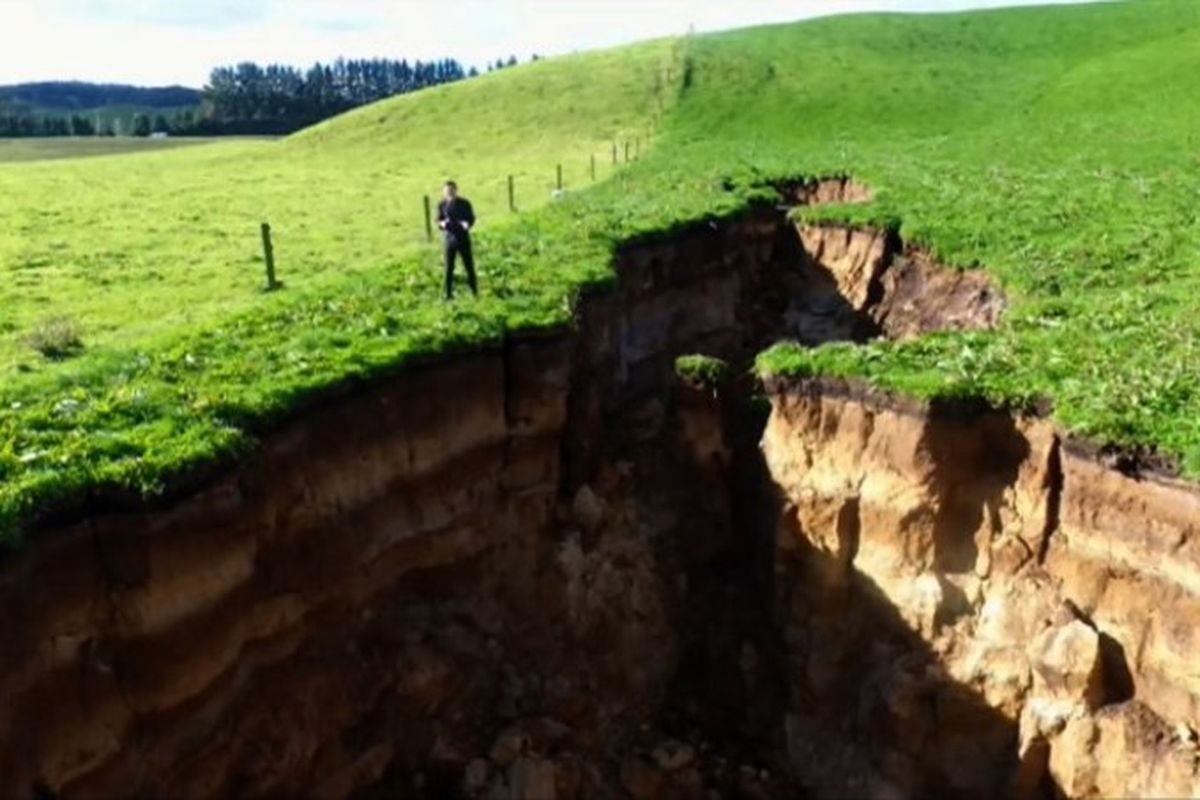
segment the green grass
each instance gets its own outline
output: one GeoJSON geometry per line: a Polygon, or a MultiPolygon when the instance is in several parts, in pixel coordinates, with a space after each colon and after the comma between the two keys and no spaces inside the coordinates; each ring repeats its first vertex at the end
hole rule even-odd
{"type": "MultiPolygon", "coordinates": [[[[987,266],[1011,296],[1013,309],[999,333],[937,336],[902,345],[880,343],[866,348],[829,347],[812,353],[781,346],[760,358],[760,371],[781,374],[832,374],[865,378],[875,384],[924,398],[973,396],[1019,407],[1044,398],[1054,403],[1053,419],[1073,432],[1118,444],[1155,447],[1179,459],[1185,475],[1200,477],[1200,319],[1192,309],[1200,276],[1200,107],[1189,99],[1200,67],[1200,5],[1186,2],[1137,2],[1115,5],[1012,11],[913,22],[902,35],[885,21],[862,19],[840,30],[880,46],[842,57],[841,87],[831,81],[815,93],[825,99],[844,94],[865,70],[878,75],[870,93],[876,126],[853,125],[845,113],[868,114],[855,99],[798,141],[805,170],[844,168],[878,189],[878,203],[863,209],[825,209],[812,216],[884,223],[899,219],[904,238],[930,246],[947,264],[987,266]],[[911,47],[921,49],[924,63],[883,71],[911,47]]],[[[839,25],[829,22],[809,28],[812,36],[839,25]]],[[[804,105],[818,107],[822,100],[809,96],[804,105]]]]}
{"type": "Polygon", "coordinates": [[[1200,278],[1200,108],[1192,98],[1200,57],[1200,5],[1181,0],[1124,3],[935,16],[856,16],[667,42],[544,62],[364,108],[281,142],[222,144],[165,153],[0,167],[0,379],[0,527],[10,542],[36,513],[104,487],[154,494],[172,477],[253,446],[255,433],[323,389],[401,369],[413,359],[496,341],[509,330],[564,324],[580,287],[609,281],[612,251],[629,238],[746,208],[770,178],[847,172],[877,190],[872,205],[809,212],[826,219],[899,224],[901,233],[953,265],[986,264],[1011,296],[1012,310],[1002,330],[859,348],[775,349],[759,361],[764,372],[854,375],[922,397],[979,395],[1004,404],[1050,397],[1057,421],[1075,432],[1127,444],[1155,444],[1180,458],[1187,474],[1200,477],[1200,382],[1195,373],[1198,325],[1191,306],[1200,278]],[[454,174],[480,211],[481,301],[439,304],[437,251],[423,243],[420,197],[454,174]],[[600,183],[551,204],[555,163],[565,164],[568,187],[585,187],[590,154],[605,156],[613,138],[643,137],[661,111],[663,121],[643,159],[616,174],[602,156],[600,183]],[[28,347],[28,334],[51,317],[77,324],[84,349],[72,359],[48,361],[28,347]],[[273,223],[284,292],[263,295],[257,224],[273,223]],[[505,176],[517,175],[520,215],[506,214],[505,176]]]}
{"type": "Polygon", "coordinates": [[[222,141],[209,138],[183,138],[157,139],[126,137],[52,137],[48,138],[0,138],[0,164],[9,163],[69,159],[107,155],[154,152],[222,141]]]}
{"type": "Polygon", "coordinates": [[[723,385],[729,378],[730,369],[728,363],[721,359],[701,354],[692,354],[678,357],[675,362],[675,371],[680,378],[689,384],[699,388],[716,389],[723,385]]]}

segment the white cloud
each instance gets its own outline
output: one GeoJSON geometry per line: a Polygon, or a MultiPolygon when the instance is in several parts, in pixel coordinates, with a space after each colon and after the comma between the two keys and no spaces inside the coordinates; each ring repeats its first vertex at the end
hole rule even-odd
{"type": "Polygon", "coordinates": [[[535,52],[548,55],[685,32],[691,24],[702,31],[837,13],[873,10],[935,11],[1034,3],[1038,0],[754,0],[745,3],[726,0],[369,0],[0,0],[0,83],[71,78],[154,84],[202,85],[213,66],[247,60],[304,65],[341,56],[430,58],[452,56],[476,65],[512,53],[524,58],[535,52]]]}
{"type": "Polygon", "coordinates": [[[159,0],[44,0],[45,6],[59,16],[95,22],[121,22],[178,27],[196,27],[221,29],[260,22],[268,17],[274,6],[273,0],[207,0],[203,2],[163,2],[159,0]]]}

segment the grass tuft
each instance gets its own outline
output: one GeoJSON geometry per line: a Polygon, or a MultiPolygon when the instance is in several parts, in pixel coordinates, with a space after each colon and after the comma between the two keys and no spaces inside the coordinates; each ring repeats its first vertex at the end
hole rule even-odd
{"type": "Polygon", "coordinates": [[[699,354],[681,356],[675,360],[675,371],[680,378],[689,384],[699,388],[715,390],[726,384],[730,374],[730,369],[728,363],[721,359],[699,354]]]}
{"type": "Polygon", "coordinates": [[[80,327],[76,321],[68,317],[56,317],[41,321],[28,335],[26,341],[29,346],[44,357],[51,360],[62,360],[77,355],[83,351],[84,346],[80,327]]]}

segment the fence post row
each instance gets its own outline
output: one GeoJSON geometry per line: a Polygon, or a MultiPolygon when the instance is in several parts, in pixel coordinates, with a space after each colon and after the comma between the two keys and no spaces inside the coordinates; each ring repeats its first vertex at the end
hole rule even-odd
{"type": "MultiPolygon", "coordinates": [[[[264,248],[267,253],[269,286],[273,288],[279,286],[274,280],[274,265],[269,236],[269,225],[263,223],[264,248]]],[[[433,237],[432,204],[430,195],[424,195],[423,199],[426,239],[432,243],[433,237]]],[[[507,178],[508,205],[511,212],[516,212],[515,193],[515,176],[510,174],[507,178]]],[[[556,168],[556,187],[561,191],[564,187],[563,164],[558,164],[556,168]]],[[[593,152],[590,157],[590,175],[593,182],[597,180],[597,157],[593,152]]],[[[619,163],[619,143],[612,142],[612,161],[614,165],[619,163]]],[[[627,139],[624,144],[625,162],[630,162],[630,143],[627,139]]],[[[635,139],[636,151],[640,153],[640,140],[635,139]]]]}

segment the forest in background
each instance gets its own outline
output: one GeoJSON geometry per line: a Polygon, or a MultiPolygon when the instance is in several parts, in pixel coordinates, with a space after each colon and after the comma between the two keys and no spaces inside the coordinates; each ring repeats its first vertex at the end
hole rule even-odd
{"type": "MultiPolygon", "coordinates": [[[[284,135],[353,109],[385,98],[476,76],[480,71],[451,58],[432,61],[381,59],[339,59],[329,64],[316,63],[306,70],[278,64],[264,66],[251,62],[215,68],[203,90],[174,87],[151,88],[79,82],[46,82],[0,87],[0,137],[134,136],[145,137],[155,134],[175,136],[284,135]]],[[[517,65],[515,55],[486,64],[488,72],[517,65]]]]}

